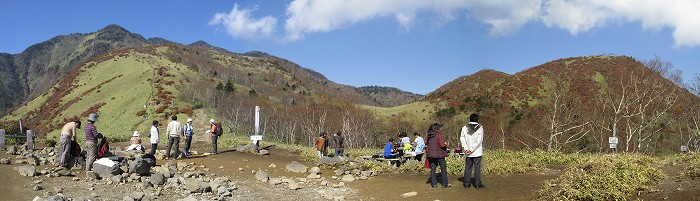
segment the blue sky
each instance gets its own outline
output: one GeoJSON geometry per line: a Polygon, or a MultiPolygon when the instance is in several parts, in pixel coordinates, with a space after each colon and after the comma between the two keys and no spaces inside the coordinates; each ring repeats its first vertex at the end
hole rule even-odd
{"type": "Polygon", "coordinates": [[[488,68],[512,74],[557,58],[604,54],[627,55],[644,60],[659,56],[681,70],[686,81],[700,72],[700,11],[700,1],[686,0],[667,1],[655,0],[503,0],[486,1],[466,0],[365,0],[205,1],[20,1],[0,0],[0,52],[19,53],[31,45],[62,34],[94,32],[110,24],[116,24],[145,37],[160,37],[186,44],[201,40],[234,52],[263,51],[287,59],[323,74],[335,82],[356,86],[376,85],[397,87],[414,93],[425,94],[456,78],[488,68]]]}

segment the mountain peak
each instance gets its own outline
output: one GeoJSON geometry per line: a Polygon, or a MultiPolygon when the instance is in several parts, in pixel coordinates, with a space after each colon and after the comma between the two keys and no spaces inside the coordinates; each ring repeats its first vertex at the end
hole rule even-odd
{"type": "Polygon", "coordinates": [[[111,24],[98,31],[99,32],[123,32],[130,33],[129,31],[122,27],[116,24],[111,24]]]}
{"type": "Polygon", "coordinates": [[[259,51],[250,51],[245,53],[242,55],[253,57],[274,57],[274,56],[269,54],[265,52],[259,51]]]}
{"type": "Polygon", "coordinates": [[[215,47],[202,40],[198,40],[198,41],[192,43],[187,46],[192,46],[207,47],[215,47]]]}

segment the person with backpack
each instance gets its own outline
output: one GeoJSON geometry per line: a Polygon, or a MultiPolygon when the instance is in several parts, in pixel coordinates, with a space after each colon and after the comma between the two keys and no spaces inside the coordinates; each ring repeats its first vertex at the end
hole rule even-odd
{"type": "Polygon", "coordinates": [[[92,166],[96,158],[97,150],[97,138],[103,138],[103,135],[98,132],[94,124],[98,121],[98,115],[94,113],[90,113],[88,117],[88,123],[84,130],[86,134],[85,146],[87,154],[86,159],[86,164],[85,171],[92,171],[92,166]]]}
{"type": "Polygon", "coordinates": [[[149,135],[151,146],[152,144],[150,154],[154,156],[157,149],[157,146],[159,142],[159,130],[157,127],[159,123],[156,119],[152,122],[152,126],[150,130],[150,137],[149,135]]]}
{"type": "Polygon", "coordinates": [[[182,134],[182,128],[181,124],[177,121],[177,116],[173,115],[171,119],[173,120],[168,124],[166,131],[168,135],[168,144],[166,152],[166,160],[169,159],[171,149],[174,144],[174,153],[173,157],[174,159],[178,159],[179,155],[179,143],[180,137],[182,134]]]}
{"type": "Polygon", "coordinates": [[[81,125],[81,120],[74,120],[76,121],[69,122],[64,125],[61,132],[60,142],[61,148],[60,150],[59,167],[68,168],[68,164],[71,159],[71,152],[72,148],[71,146],[77,139],[77,129],[80,129],[81,125]]]}
{"type": "Polygon", "coordinates": [[[471,181],[472,175],[472,167],[474,171],[474,182],[473,184],[476,189],[484,188],[481,179],[481,160],[483,152],[482,144],[483,140],[484,131],[483,127],[478,122],[479,116],[476,114],[471,114],[469,118],[469,123],[462,128],[460,137],[460,141],[464,149],[464,154],[467,156],[465,161],[464,180],[463,187],[468,188],[472,185],[471,181]]]}
{"type": "Polygon", "coordinates": [[[217,154],[218,152],[218,147],[217,143],[218,139],[222,134],[223,133],[223,129],[220,122],[215,123],[215,121],[214,119],[210,119],[211,128],[210,129],[210,134],[212,141],[213,150],[212,151],[213,154],[217,154]]]}
{"type": "Polygon", "coordinates": [[[440,134],[440,128],[444,125],[437,123],[433,123],[430,127],[428,131],[427,144],[427,154],[428,160],[430,167],[430,181],[433,188],[437,187],[437,182],[436,167],[439,165],[441,169],[441,176],[442,180],[441,183],[443,188],[451,187],[448,183],[448,175],[447,171],[445,158],[448,154],[446,149],[448,145],[447,145],[442,134],[440,134]]]}
{"type": "Polygon", "coordinates": [[[187,156],[191,155],[189,151],[190,145],[191,145],[193,130],[194,130],[192,126],[192,119],[188,117],[187,122],[183,128],[183,131],[185,136],[185,140],[184,155],[187,156]]]}

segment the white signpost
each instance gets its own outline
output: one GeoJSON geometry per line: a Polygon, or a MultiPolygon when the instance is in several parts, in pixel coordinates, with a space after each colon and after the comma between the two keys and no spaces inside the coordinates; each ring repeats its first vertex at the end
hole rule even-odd
{"type": "Polygon", "coordinates": [[[259,135],[260,125],[260,108],[261,107],[257,106],[255,108],[255,126],[254,135],[250,136],[250,139],[256,147],[259,147],[259,142],[262,140],[263,136],[261,135],[259,135]]]}
{"type": "Polygon", "coordinates": [[[609,141],[610,149],[613,149],[613,151],[616,151],[617,146],[618,142],[618,138],[616,137],[609,137],[609,141]]]}

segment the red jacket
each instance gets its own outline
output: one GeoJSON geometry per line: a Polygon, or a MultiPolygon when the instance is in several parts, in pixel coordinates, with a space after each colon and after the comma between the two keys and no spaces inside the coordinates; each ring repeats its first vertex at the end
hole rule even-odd
{"type": "Polygon", "coordinates": [[[445,158],[448,154],[446,150],[447,145],[444,140],[443,136],[438,132],[431,132],[433,133],[428,133],[427,142],[427,149],[426,151],[427,157],[432,158],[445,158]]]}

